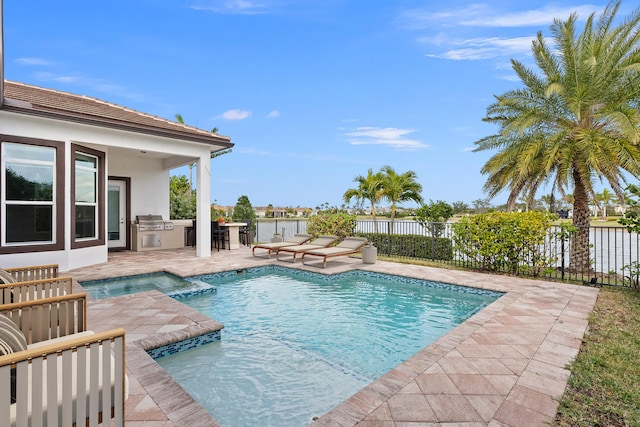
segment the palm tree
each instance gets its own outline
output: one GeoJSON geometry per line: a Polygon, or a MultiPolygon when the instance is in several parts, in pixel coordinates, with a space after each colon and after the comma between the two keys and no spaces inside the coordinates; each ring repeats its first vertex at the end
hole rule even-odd
{"type": "Polygon", "coordinates": [[[634,177],[640,176],[640,115],[637,108],[640,95],[640,10],[636,10],[618,26],[612,26],[621,2],[608,4],[596,23],[593,13],[588,19],[582,32],[576,34],[577,15],[573,14],[565,21],[555,20],[551,27],[554,43],[548,43],[540,32],[531,45],[538,72],[513,59],[512,66],[525,87],[496,96],[497,101],[488,107],[485,121],[499,124],[500,133],[478,140],[476,151],[495,149],[500,150],[483,167],[482,172],[489,175],[485,188],[491,198],[506,188],[509,192],[510,201],[522,193],[532,195],[541,185],[549,183],[563,195],[573,185],[573,224],[578,230],[572,238],[569,268],[575,271],[590,271],[589,246],[589,199],[594,193],[594,181],[606,180],[618,196],[622,195],[625,172],[634,177]]]}
{"type": "Polygon", "coordinates": [[[422,185],[416,182],[417,176],[414,171],[409,171],[399,174],[390,166],[386,165],[381,169],[382,177],[382,197],[391,202],[391,222],[393,223],[395,216],[397,204],[412,200],[419,204],[424,203],[420,193],[422,192],[422,185]]]}
{"type": "Polygon", "coordinates": [[[343,198],[346,203],[349,203],[354,198],[359,202],[369,201],[371,205],[371,210],[370,210],[374,223],[374,229],[377,234],[378,228],[376,218],[376,213],[375,208],[377,203],[381,200],[382,194],[382,175],[379,173],[373,174],[372,169],[368,169],[367,176],[358,175],[354,178],[354,182],[358,183],[358,187],[356,188],[349,189],[344,193],[343,198]]]}
{"type": "Polygon", "coordinates": [[[606,221],[607,217],[607,208],[614,197],[614,195],[610,190],[605,188],[601,193],[596,194],[596,199],[600,202],[602,202],[602,220],[606,221]]]}

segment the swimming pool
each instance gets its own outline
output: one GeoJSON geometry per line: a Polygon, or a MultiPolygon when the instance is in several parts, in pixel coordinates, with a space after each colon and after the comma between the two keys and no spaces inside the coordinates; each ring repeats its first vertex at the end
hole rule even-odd
{"type": "Polygon", "coordinates": [[[314,416],[320,416],[381,375],[390,370],[498,298],[500,293],[394,276],[357,271],[330,276],[271,266],[248,270],[242,274],[209,275],[195,278],[217,287],[217,293],[179,299],[184,303],[224,324],[221,341],[158,359],[160,365],[225,427],[248,426],[307,426],[314,416]]]}

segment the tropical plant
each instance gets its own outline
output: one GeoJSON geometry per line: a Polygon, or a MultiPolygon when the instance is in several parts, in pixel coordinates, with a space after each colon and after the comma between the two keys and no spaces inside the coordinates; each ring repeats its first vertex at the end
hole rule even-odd
{"type": "Polygon", "coordinates": [[[411,201],[421,204],[423,201],[421,194],[423,186],[416,181],[417,177],[416,172],[410,171],[399,174],[390,166],[386,165],[381,169],[382,179],[382,189],[381,196],[391,203],[391,222],[394,222],[397,206],[401,203],[411,201]]]}
{"type": "Polygon", "coordinates": [[[556,19],[551,27],[554,42],[550,43],[539,32],[531,47],[539,73],[512,59],[512,66],[525,87],[496,96],[497,101],[488,107],[485,121],[500,125],[499,133],[479,140],[475,151],[500,150],[481,169],[488,176],[485,189],[491,198],[506,189],[509,193],[509,207],[520,194],[533,195],[543,184],[550,183],[562,194],[573,185],[573,224],[578,230],[572,238],[569,268],[575,271],[590,271],[589,242],[589,200],[594,194],[594,180],[606,180],[616,194],[621,195],[621,182],[625,183],[625,172],[636,177],[640,174],[640,115],[637,108],[640,95],[640,10],[636,10],[625,20],[614,26],[620,1],[608,4],[597,21],[590,14],[582,31],[576,35],[577,16],[573,14],[565,21],[556,19]]]}
{"type": "Polygon", "coordinates": [[[601,209],[602,211],[602,220],[606,220],[607,218],[607,209],[610,203],[613,199],[614,195],[610,190],[605,188],[601,193],[597,193],[596,195],[596,199],[600,202],[602,203],[601,209]]]}
{"type": "Polygon", "coordinates": [[[550,212],[555,212],[556,208],[556,201],[554,193],[553,192],[549,194],[541,196],[541,201],[543,204],[546,210],[550,212]]]}
{"type": "Polygon", "coordinates": [[[182,175],[178,176],[171,176],[169,184],[170,198],[170,219],[191,219],[195,218],[196,210],[196,193],[192,191],[191,186],[186,176],[182,175]]]}
{"type": "Polygon", "coordinates": [[[344,193],[343,198],[346,203],[349,203],[352,199],[356,199],[359,204],[365,201],[365,200],[370,202],[371,206],[370,212],[374,222],[374,229],[376,233],[378,230],[375,207],[382,197],[382,176],[379,172],[375,174],[373,173],[372,169],[368,169],[367,176],[360,175],[356,176],[353,181],[358,183],[358,187],[349,189],[344,193]]]}
{"type": "Polygon", "coordinates": [[[633,232],[640,233],[640,186],[638,185],[631,184],[626,188],[626,192],[624,200],[627,206],[623,218],[619,219],[618,222],[625,226],[630,233],[633,232]]]}

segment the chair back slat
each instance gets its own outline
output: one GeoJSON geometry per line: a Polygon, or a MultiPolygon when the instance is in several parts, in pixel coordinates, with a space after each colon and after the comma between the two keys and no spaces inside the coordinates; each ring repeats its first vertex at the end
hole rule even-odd
{"type": "Polygon", "coordinates": [[[31,344],[86,331],[86,292],[62,296],[0,306],[0,313],[10,318],[24,334],[28,344],[31,344]]]}
{"type": "Polygon", "coordinates": [[[124,360],[124,329],[117,329],[35,349],[27,350],[0,357],[0,426],[25,425],[33,426],[44,425],[84,425],[97,426],[101,422],[117,427],[124,426],[124,402],[127,394],[126,390],[124,360]],[[16,369],[16,404],[11,404],[10,387],[11,369],[16,369]]]}
{"type": "Polygon", "coordinates": [[[13,303],[66,295],[72,293],[72,277],[59,277],[57,278],[42,279],[22,282],[0,284],[0,292],[2,296],[1,304],[13,303]]]}
{"type": "Polygon", "coordinates": [[[32,266],[13,268],[7,268],[3,270],[10,274],[19,282],[54,278],[58,277],[59,271],[58,264],[49,264],[47,265],[32,266]]]}

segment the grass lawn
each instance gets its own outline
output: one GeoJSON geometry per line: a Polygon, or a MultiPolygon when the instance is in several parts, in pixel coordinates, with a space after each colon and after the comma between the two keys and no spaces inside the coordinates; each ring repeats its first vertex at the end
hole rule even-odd
{"type": "Polygon", "coordinates": [[[578,356],[572,365],[572,372],[564,395],[560,402],[554,426],[640,426],[640,292],[623,289],[614,289],[605,287],[601,290],[594,310],[589,320],[589,326],[578,356]]]}

